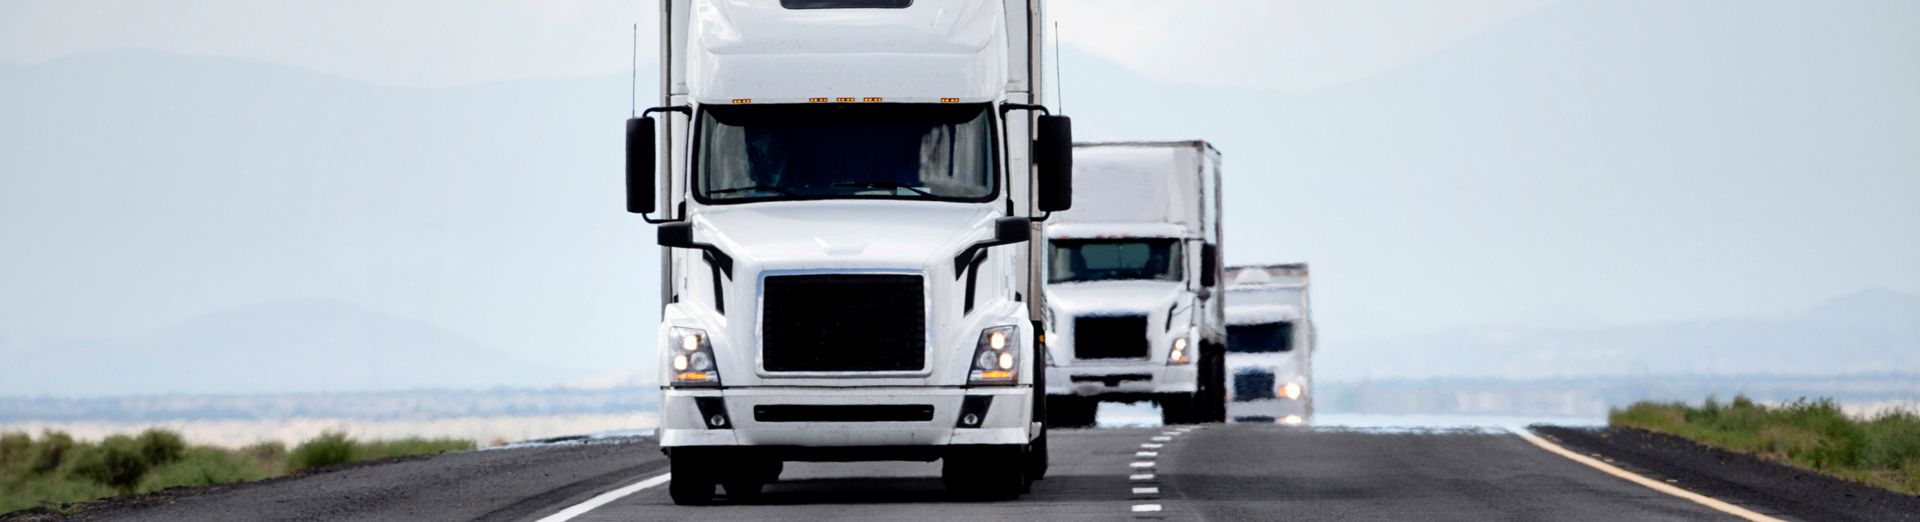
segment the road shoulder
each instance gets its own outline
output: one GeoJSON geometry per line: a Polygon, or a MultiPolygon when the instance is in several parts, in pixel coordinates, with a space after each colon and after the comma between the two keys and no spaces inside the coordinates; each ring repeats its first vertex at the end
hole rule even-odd
{"type": "Polygon", "coordinates": [[[1678,437],[1634,429],[1531,426],[1532,431],[1568,449],[1604,459],[1612,465],[1704,495],[1744,505],[1763,507],[1769,515],[1812,520],[1920,520],[1920,498],[1846,481],[1768,461],[1749,455],[1703,446],[1678,437]]]}

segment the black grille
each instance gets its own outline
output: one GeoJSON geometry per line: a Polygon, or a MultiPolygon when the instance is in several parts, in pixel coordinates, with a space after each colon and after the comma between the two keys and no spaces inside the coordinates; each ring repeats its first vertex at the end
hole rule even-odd
{"type": "Polygon", "coordinates": [[[760,405],[753,408],[755,421],[768,423],[779,422],[924,422],[932,420],[935,408],[930,405],[760,405]]]}
{"type": "Polygon", "coordinates": [[[762,334],[762,361],[765,370],[775,372],[836,372],[917,371],[925,368],[925,318],[922,277],[913,275],[809,275],[766,277],[763,299],[762,334]]]}
{"type": "Polygon", "coordinates": [[[1275,377],[1272,372],[1261,370],[1252,370],[1235,373],[1233,381],[1234,391],[1233,396],[1235,401],[1244,401],[1276,398],[1275,377]]]}
{"type": "Polygon", "coordinates": [[[1146,316],[1129,316],[1083,317],[1076,319],[1073,342],[1076,357],[1081,359],[1148,358],[1146,316]]]}

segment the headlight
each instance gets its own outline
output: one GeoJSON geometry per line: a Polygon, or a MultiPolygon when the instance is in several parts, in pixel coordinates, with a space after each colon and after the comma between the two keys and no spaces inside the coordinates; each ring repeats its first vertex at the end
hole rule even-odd
{"type": "Polygon", "coordinates": [[[710,341],[703,330],[689,328],[675,327],[670,329],[669,344],[674,350],[671,360],[672,377],[670,381],[672,386],[681,387],[716,387],[720,385],[720,378],[713,355],[710,341]]]}
{"type": "Polygon", "coordinates": [[[979,340],[968,379],[969,385],[1008,385],[1017,383],[1019,351],[1018,329],[1013,326],[999,326],[984,330],[979,340]]]}
{"type": "Polygon", "coordinates": [[[1298,383],[1288,382],[1279,389],[1280,395],[1290,400],[1298,400],[1304,393],[1304,387],[1298,383]]]}
{"type": "Polygon", "coordinates": [[[1188,364],[1191,360],[1188,353],[1188,348],[1189,342],[1185,337],[1174,339],[1168,358],[1168,365],[1183,365],[1188,364]]]}

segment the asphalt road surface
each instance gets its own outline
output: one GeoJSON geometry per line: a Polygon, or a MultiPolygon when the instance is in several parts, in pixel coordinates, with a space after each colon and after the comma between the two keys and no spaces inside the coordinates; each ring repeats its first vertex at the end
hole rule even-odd
{"type": "Polygon", "coordinates": [[[1051,433],[1052,471],[1031,493],[1011,503],[952,500],[940,486],[938,463],[789,463],[782,478],[753,503],[736,503],[722,496],[716,506],[673,506],[663,486],[634,486],[659,483],[667,463],[648,439],[618,439],[470,452],[348,469],[186,495],[160,496],[81,513],[84,519],[120,520],[535,520],[563,513],[578,521],[647,520],[1266,520],[1299,519],[1482,520],[1731,520],[1728,514],[1612,476],[1542,449],[1506,430],[1357,430],[1234,424],[1190,427],[1065,430],[1051,433]],[[628,494],[614,498],[606,493],[624,489],[628,494]]]}

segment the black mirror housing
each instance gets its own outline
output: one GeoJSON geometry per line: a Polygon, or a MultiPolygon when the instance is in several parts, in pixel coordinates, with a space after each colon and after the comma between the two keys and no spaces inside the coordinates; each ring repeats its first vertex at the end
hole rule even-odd
{"type": "Polygon", "coordinates": [[[628,213],[647,214],[656,210],[655,183],[656,158],[655,119],[650,116],[627,119],[625,183],[628,213]]]}
{"type": "Polygon", "coordinates": [[[1216,245],[1208,244],[1203,244],[1201,251],[1201,274],[1200,282],[1202,287],[1213,287],[1217,285],[1218,261],[1218,250],[1216,245]]]}
{"type": "Polygon", "coordinates": [[[997,219],[995,223],[995,242],[1001,244],[1010,244],[1024,242],[1031,239],[1031,220],[1023,217],[1007,217],[997,219]]]}
{"type": "Polygon", "coordinates": [[[1038,119],[1037,138],[1034,145],[1034,160],[1038,167],[1039,187],[1037,202],[1039,210],[1046,212],[1070,210],[1072,203],[1072,179],[1073,161],[1072,154],[1073,142],[1070,117],[1054,115],[1040,115],[1038,119]]]}
{"type": "Polygon", "coordinates": [[[657,243],[661,246],[671,248],[698,248],[693,238],[693,225],[688,222],[674,222],[663,224],[657,227],[657,243]]]}

